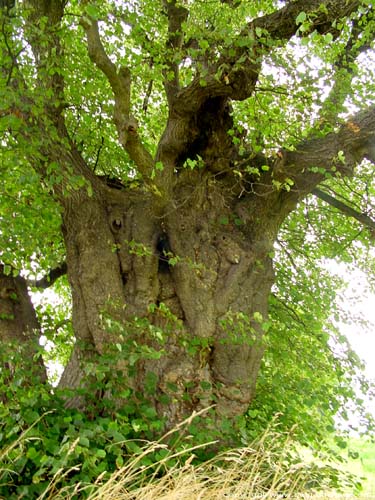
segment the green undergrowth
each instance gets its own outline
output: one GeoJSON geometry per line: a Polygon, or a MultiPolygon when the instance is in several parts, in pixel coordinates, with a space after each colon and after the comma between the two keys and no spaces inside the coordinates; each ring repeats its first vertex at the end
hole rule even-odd
{"type": "Polygon", "coordinates": [[[199,491],[206,491],[201,498],[224,498],[224,493],[231,498],[241,498],[240,493],[248,498],[271,498],[270,493],[292,494],[329,488],[360,491],[360,485],[356,477],[335,464],[330,458],[306,461],[300,454],[301,445],[295,428],[288,432],[278,417],[256,432],[255,419],[250,416],[234,421],[215,421],[214,406],[193,415],[171,431],[166,430],[164,418],[158,417],[152,398],[156,395],[152,376],[142,394],[120,385],[113,358],[87,366],[87,387],[78,391],[86,403],[85,412],[65,406],[70,394],[35,381],[30,386],[28,374],[17,359],[17,348],[8,353],[1,372],[0,431],[0,498],[5,500],[57,498],[75,499],[112,498],[165,498],[155,491],[147,497],[143,493],[155,487],[165,491],[192,484],[199,491]],[[217,489],[223,488],[218,497],[217,489]],[[103,395],[97,398],[98,390],[103,395]]]}
{"type": "Polygon", "coordinates": [[[301,498],[305,491],[312,492],[317,489],[340,488],[347,491],[360,486],[352,475],[343,473],[332,465],[303,461],[292,438],[292,433],[286,434],[277,430],[277,421],[257,440],[245,447],[219,451],[216,442],[197,443],[189,432],[194,421],[204,417],[204,412],[191,417],[156,441],[147,440],[124,434],[121,422],[100,418],[92,422],[86,420],[77,412],[68,412],[62,417],[51,410],[38,417],[24,428],[20,417],[11,429],[9,412],[7,425],[2,424],[1,437],[3,447],[0,453],[0,498],[5,500],[32,499],[129,499],[208,498],[235,498],[269,499],[281,494],[285,498],[301,498]]]}

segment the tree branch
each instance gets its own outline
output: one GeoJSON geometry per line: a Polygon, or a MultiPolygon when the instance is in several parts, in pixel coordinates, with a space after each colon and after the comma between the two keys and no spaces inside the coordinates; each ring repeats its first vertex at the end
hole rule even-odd
{"type": "Polygon", "coordinates": [[[366,38],[361,36],[368,25],[372,28],[370,32],[373,37],[375,34],[375,29],[373,25],[373,11],[371,8],[368,14],[362,15],[357,19],[353,21],[351,33],[347,43],[343,51],[339,56],[334,65],[335,73],[334,83],[327,98],[323,103],[319,118],[319,123],[329,123],[335,126],[339,113],[343,111],[343,106],[346,98],[352,89],[350,84],[354,76],[353,64],[358,56],[365,51],[370,49],[371,46],[366,38]]]}
{"type": "MultiPolygon", "coordinates": [[[[310,21],[309,28],[311,32],[315,30],[322,34],[332,31],[332,23],[350,15],[360,6],[360,0],[349,0],[345,2],[338,0],[295,0],[279,10],[249,22],[230,46],[228,53],[223,52],[218,62],[211,66],[204,89],[199,92],[199,78],[195,79],[191,84],[180,92],[178,101],[188,102],[185,97],[185,92],[191,99],[190,104],[194,106],[195,96],[198,92],[204,97],[227,96],[235,100],[243,100],[249,97],[252,93],[261,68],[260,59],[298,33],[299,25],[295,22],[300,12],[305,12],[310,21]],[[242,43],[247,39],[247,44],[242,43]]],[[[199,109],[201,103],[200,101],[195,105],[195,110],[199,109]]]]}
{"type": "Polygon", "coordinates": [[[360,222],[360,223],[369,228],[373,231],[375,231],[375,221],[365,214],[357,211],[352,208],[339,200],[333,197],[327,193],[317,188],[312,190],[312,194],[340,211],[346,215],[354,218],[360,222]]]}
{"type": "MultiPolygon", "coordinates": [[[[50,163],[59,164],[61,181],[54,185],[54,193],[63,206],[69,202],[64,190],[70,182],[72,174],[72,166],[75,175],[81,175],[94,185],[99,183],[90,170],[74,142],[70,137],[67,129],[63,112],[66,105],[64,93],[64,77],[61,71],[63,64],[63,48],[60,37],[60,33],[66,0],[41,1],[37,0],[27,0],[30,11],[26,21],[25,32],[34,54],[37,71],[37,83],[34,89],[35,96],[28,96],[28,101],[20,110],[24,125],[18,131],[25,141],[29,141],[31,134],[39,134],[41,146],[34,155],[30,154],[28,159],[43,176],[48,176],[46,166],[50,163]],[[43,112],[37,108],[43,103],[43,112]],[[55,127],[55,134],[50,131],[51,127],[55,127]],[[34,112],[34,106],[38,111],[34,112]]],[[[86,187],[81,190],[71,190],[71,197],[80,197],[86,191],[86,187]]],[[[17,101],[23,103],[25,96],[17,101]]]]}
{"type": "Polygon", "coordinates": [[[35,57],[38,73],[39,83],[41,87],[46,87],[52,90],[52,96],[49,100],[47,97],[45,106],[47,114],[57,127],[63,121],[62,112],[64,105],[64,78],[59,69],[59,64],[61,65],[61,58],[63,51],[61,44],[60,36],[58,31],[61,26],[61,22],[63,17],[65,4],[65,0],[52,0],[49,2],[42,2],[38,0],[29,0],[29,5],[32,7],[30,16],[27,21],[27,35],[35,57]],[[43,21],[47,17],[47,24],[43,21]]]}
{"type": "Polygon", "coordinates": [[[283,307],[288,315],[295,321],[299,324],[306,328],[306,324],[299,315],[295,309],[288,305],[286,301],[282,300],[277,294],[273,293],[272,292],[272,297],[283,307]]]}
{"type": "Polygon", "coordinates": [[[151,95],[153,87],[153,80],[150,80],[148,84],[145,96],[143,101],[142,108],[143,113],[146,114],[148,109],[149,102],[151,95]]]}
{"type": "Polygon", "coordinates": [[[112,89],[115,99],[114,116],[114,120],[119,136],[119,141],[132,160],[134,161],[145,181],[149,180],[153,171],[154,163],[152,157],[141,142],[138,132],[138,124],[135,118],[130,113],[130,99],[131,77],[129,68],[122,67],[118,70],[106,53],[100,38],[98,24],[97,20],[91,19],[88,22],[87,17],[81,20],[81,24],[86,31],[88,52],[89,56],[92,61],[105,75],[112,89]]]}
{"type": "Polygon", "coordinates": [[[300,198],[313,190],[325,177],[326,173],[331,171],[334,176],[338,173],[344,176],[351,175],[355,167],[364,159],[375,162],[375,105],[366,110],[359,112],[341,126],[338,132],[332,132],[321,138],[314,138],[302,142],[295,151],[281,151],[273,167],[273,179],[283,183],[287,178],[293,179],[294,183],[293,190],[300,198]]]}
{"type": "Polygon", "coordinates": [[[67,273],[67,265],[64,261],[62,264],[55,268],[51,270],[42,278],[33,282],[28,282],[29,286],[44,289],[48,288],[54,284],[56,280],[67,273]]]}

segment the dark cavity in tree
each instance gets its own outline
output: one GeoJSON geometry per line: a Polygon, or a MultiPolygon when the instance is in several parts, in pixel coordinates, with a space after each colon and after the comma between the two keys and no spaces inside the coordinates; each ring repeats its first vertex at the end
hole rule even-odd
{"type": "Polygon", "coordinates": [[[163,273],[170,272],[170,265],[169,261],[172,253],[168,236],[164,231],[158,238],[156,246],[157,254],[159,259],[158,264],[158,272],[163,273]]]}

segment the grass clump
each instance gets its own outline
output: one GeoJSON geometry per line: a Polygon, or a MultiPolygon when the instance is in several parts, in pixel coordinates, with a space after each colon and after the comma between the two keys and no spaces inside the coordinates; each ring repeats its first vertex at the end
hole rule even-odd
{"type": "Polygon", "coordinates": [[[10,445],[4,448],[0,455],[0,497],[9,500],[22,498],[44,500],[52,499],[71,500],[87,499],[92,500],[152,500],[235,499],[270,500],[281,498],[302,498],[305,491],[324,488],[353,485],[353,478],[341,474],[339,470],[327,465],[317,465],[302,460],[292,437],[292,433],[286,434],[278,431],[275,423],[258,439],[249,446],[215,453],[216,442],[194,445],[189,435],[185,436],[183,443],[179,440],[179,448],[173,447],[173,437],[180,434],[191,424],[191,417],[157,441],[134,440],[131,447],[134,451],[117,469],[109,473],[104,469],[94,480],[84,481],[81,472],[85,464],[78,461],[72,464],[68,457],[79,457],[76,452],[81,443],[78,436],[60,460],[60,466],[52,468],[47,475],[35,474],[32,479],[35,485],[20,484],[19,475],[14,469],[14,462],[24,463],[25,455],[30,455],[30,446],[33,442],[32,428],[25,431],[10,445]],[[213,458],[203,461],[197,457],[203,449],[213,458]]]}

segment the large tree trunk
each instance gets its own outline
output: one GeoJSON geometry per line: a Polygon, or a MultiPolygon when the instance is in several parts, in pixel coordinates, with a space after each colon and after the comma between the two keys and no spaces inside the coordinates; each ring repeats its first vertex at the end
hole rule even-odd
{"type": "MultiPolygon", "coordinates": [[[[157,378],[157,390],[154,401],[160,415],[167,418],[168,425],[172,425],[193,411],[216,403],[218,415],[235,416],[245,412],[254,396],[257,376],[264,348],[262,324],[266,319],[268,297],[273,281],[272,262],[270,256],[278,226],[285,213],[269,218],[276,197],[269,196],[267,202],[254,196],[253,206],[244,205],[234,186],[231,195],[227,178],[218,181],[213,174],[197,171],[177,173],[174,187],[175,197],[162,211],[153,204],[153,197],[146,192],[123,189],[115,190],[103,185],[92,198],[84,194],[71,201],[64,214],[64,232],[67,251],[68,275],[72,289],[73,305],[73,324],[78,340],[84,342],[88,349],[103,353],[121,340],[110,329],[105,321],[106,316],[122,322],[128,335],[132,335],[130,324],[137,318],[147,318],[150,324],[164,328],[167,336],[165,345],[157,346],[146,330],[137,341],[164,350],[160,359],[145,359],[138,362],[135,376],[122,382],[141,391],[151,371],[157,378]],[[169,396],[169,403],[160,403],[160,395],[169,396]],[[161,304],[168,308],[174,319],[168,318],[161,304]]],[[[78,387],[81,383],[80,357],[85,355],[79,342],[59,386],[78,387]]]]}
{"type": "MultiPolygon", "coordinates": [[[[367,134],[354,136],[345,125],[337,133],[309,141],[294,152],[280,151],[276,158],[251,160],[266,165],[261,180],[244,172],[240,177],[225,158],[235,153],[226,139],[231,123],[224,103],[219,98],[214,106],[202,105],[198,122],[205,134],[209,123],[213,124],[208,138],[199,144],[200,152],[205,159],[205,168],[181,169],[181,157],[172,146],[184,127],[184,119],[171,119],[159,146],[159,155],[170,170],[160,181],[164,191],[155,194],[153,185],[145,184],[140,188],[117,185],[120,189],[111,188],[97,178],[91,177],[94,189],[91,197],[83,190],[62,200],[65,208],[63,215],[68,271],[73,300],[73,325],[78,342],[60,385],[78,388],[82,383],[82,362],[94,352],[104,354],[118,343],[129,343],[129,339],[160,351],[160,358],[145,355],[131,371],[127,357],[116,367],[122,370],[122,384],[144,394],[147,380],[152,376],[157,380],[153,404],[170,427],[195,410],[215,404],[218,417],[235,417],[245,412],[253,398],[264,347],[262,326],[267,320],[267,304],[273,280],[272,259],[273,246],[281,224],[303,196],[314,188],[324,177],[320,172],[306,173],[312,161],[315,166],[326,166],[328,158],[334,158],[339,150],[347,150],[345,169],[351,170],[358,160],[357,153],[362,147],[368,157],[367,134]],[[158,346],[151,325],[165,329],[166,341],[158,346]],[[293,189],[276,188],[275,183],[282,185],[289,177],[293,178],[293,189]],[[112,328],[115,322],[122,324],[122,328],[112,328]],[[141,318],[148,320],[139,328],[141,318]]],[[[360,130],[367,130],[375,117],[372,111],[355,116],[360,130]]],[[[186,155],[192,157],[197,144],[193,141],[186,155]]]]}

